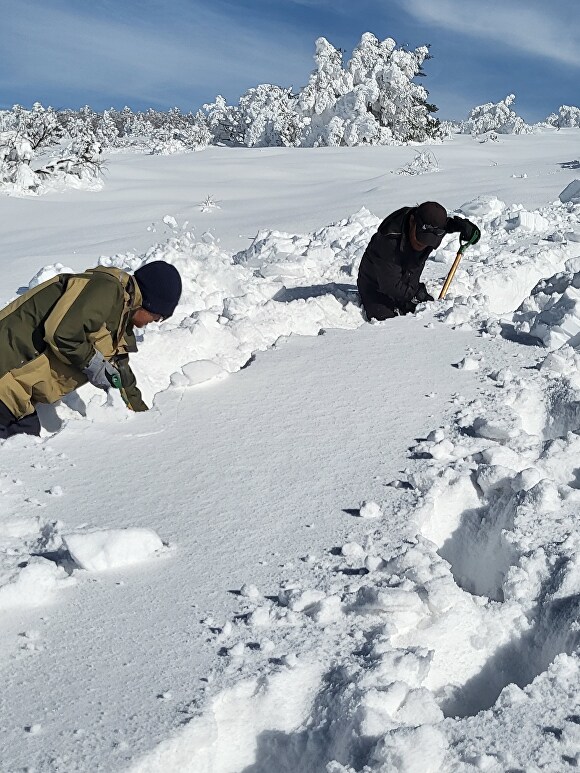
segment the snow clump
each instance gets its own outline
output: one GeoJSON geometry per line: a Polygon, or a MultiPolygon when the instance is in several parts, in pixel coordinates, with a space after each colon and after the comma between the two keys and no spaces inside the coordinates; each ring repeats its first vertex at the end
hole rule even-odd
{"type": "Polygon", "coordinates": [[[154,530],[145,528],[127,528],[121,529],[98,530],[86,533],[70,534],[63,537],[63,542],[71,557],[79,568],[89,571],[95,572],[118,568],[135,564],[150,558],[163,549],[163,543],[154,530]]]}

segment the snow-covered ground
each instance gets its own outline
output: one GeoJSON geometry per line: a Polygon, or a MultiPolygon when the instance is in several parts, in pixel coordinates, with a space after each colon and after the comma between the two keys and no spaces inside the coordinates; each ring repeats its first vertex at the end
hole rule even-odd
{"type": "MultiPolygon", "coordinates": [[[[580,766],[580,541],[577,515],[580,502],[580,357],[573,347],[580,341],[580,202],[558,197],[580,174],[580,130],[563,130],[481,143],[465,135],[434,149],[440,171],[418,176],[398,175],[416,152],[411,148],[209,150],[180,157],[113,155],[103,189],[0,200],[1,300],[65,267],[77,270],[98,262],[135,269],[144,259],[163,258],[176,263],[185,278],[183,300],[171,321],[147,329],[133,362],[151,411],[130,416],[114,397],[107,403],[90,387],[44,413],[42,439],[15,438],[0,445],[1,770],[233,773],[311,773],[565,770],[580,766]],[[353,291],[358,261],[379,220],[394,208],[433,198],[482,225],[482,241],[468,250],[446,300],[429,304],[416,315],[371,325],[364,322],[353,291]]],[[[426,269],[427,285],[436,295],[458,247],[449,236],[426,269]]]]}

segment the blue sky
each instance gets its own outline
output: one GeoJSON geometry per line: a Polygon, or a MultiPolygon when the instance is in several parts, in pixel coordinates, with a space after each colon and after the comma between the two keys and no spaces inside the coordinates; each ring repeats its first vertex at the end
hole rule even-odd
{"type": "Polygon", "coordinates": [[[194,110],[221,94],[234,103],[247,88],[266,82],[298,88],[304,85],[313,66],[314,40],[321,35],[345,51],[345,62],[364,31],[383,39],[389,36],[411,48],[430,43],[433,59],[425,64],[426,78],[421,81],[439,109],[439,118],[464,118],[471,107],[516,93],[516,111],[528,121],[540,120],[563,104],[580,105],[580,0],[408,0],[0,0],[0,109],[19,103],[28,107],[35,101],[58,108],[77,108],[87,103],[97,110],[128,105],[134,109],[179,107],[185,111],[194,110]]]}

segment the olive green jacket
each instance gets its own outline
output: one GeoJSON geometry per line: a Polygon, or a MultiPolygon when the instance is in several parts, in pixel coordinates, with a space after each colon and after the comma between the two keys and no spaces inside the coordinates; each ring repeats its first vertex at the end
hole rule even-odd
{"type": "Polygon", "coordinates": [[[97,349],[120,370],[124,396],[130,408],[136,411],[147,410],[128,362],[128,354],[137,350],[131,319],[132,312],[142,304],[142,298],[136,280],[124,271],[100,266],[80,274],[61,274],[30,290],[0,311],[0,399],[17,418],[33,413],[36,403],[52,403],[88,381],[83,372],[97,349]]]}

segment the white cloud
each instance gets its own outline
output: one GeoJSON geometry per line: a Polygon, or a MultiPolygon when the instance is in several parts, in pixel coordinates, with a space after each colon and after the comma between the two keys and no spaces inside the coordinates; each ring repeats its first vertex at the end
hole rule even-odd
{"type": "Polygon", "coordinates": [[[579,27],[580,13],[578,0],[564,0],[558,3],[530,0],[487,0],[483,2],[467,2],[463,0],[403,0],[400,7],[422,23],[452,30],[456,33],[504,44],[511,49],[518,49],[532,55],[578,67],[580,63],[578,38],[580,33],[579,27]]]}

